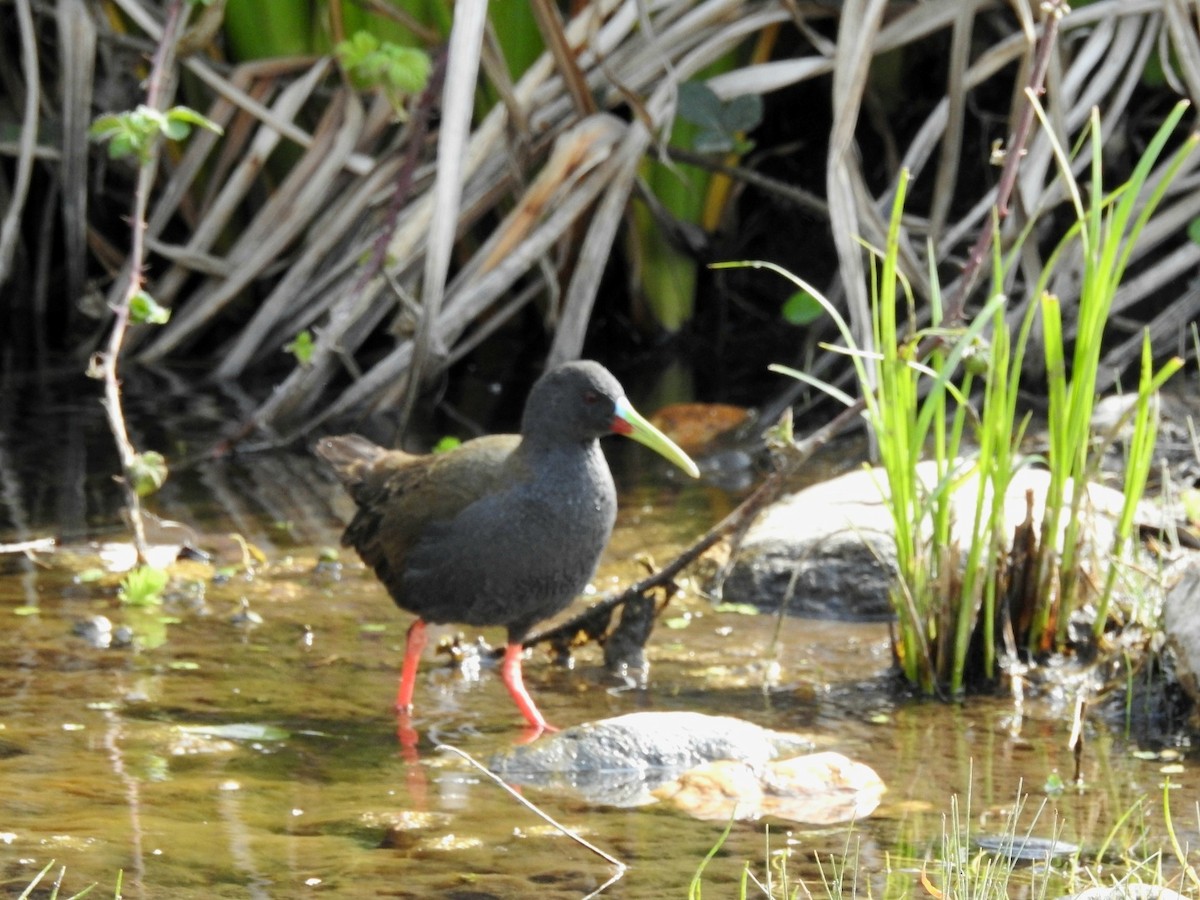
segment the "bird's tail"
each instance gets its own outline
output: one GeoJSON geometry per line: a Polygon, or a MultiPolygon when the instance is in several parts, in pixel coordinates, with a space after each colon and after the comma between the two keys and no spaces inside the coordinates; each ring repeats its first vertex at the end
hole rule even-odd
{"type": "Polygon", "coordinates": [[[358,435],[351,434],[322,438],[313,446],[313,452],[331,466],[344,486],[351,487],[361,482],[364,474],[387,450],[358,435]]]}

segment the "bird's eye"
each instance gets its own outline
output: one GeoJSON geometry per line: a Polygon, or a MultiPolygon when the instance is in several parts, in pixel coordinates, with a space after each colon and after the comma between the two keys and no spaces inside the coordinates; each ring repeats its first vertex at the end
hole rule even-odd
{"type": "Polygon", "coordinates": [[[601,399],[596,392],[588,390],[583,395],[583,402],[588,405],[593,405],[601,399]]]}

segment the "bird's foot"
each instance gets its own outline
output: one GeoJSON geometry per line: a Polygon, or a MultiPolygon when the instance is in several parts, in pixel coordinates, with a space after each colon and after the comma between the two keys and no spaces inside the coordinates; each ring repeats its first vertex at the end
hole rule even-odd
{"type": "Polygon", "coordinates": [[[524,729],[519,738],[514,742],[518,745],[524,745],[532,743],[545,733],[555,733],[560,731],[560,729],[543,721],[539,723],[529,722],[524,729]]]}

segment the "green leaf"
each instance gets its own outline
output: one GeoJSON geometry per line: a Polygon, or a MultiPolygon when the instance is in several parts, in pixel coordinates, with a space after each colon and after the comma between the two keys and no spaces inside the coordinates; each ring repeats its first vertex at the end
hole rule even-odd
{"type": "Polygon", "coordinates": [[[146,291],[139,291],[130,299],[130,321],[136,324],[150,324],[161,325],[169,321],[171,310],[160,305],[146,291]]]}
{"type": "Polygon", "coordinates": [[[360,31],[336,46],[334,52],[353,85],[360,90],[380,89],[397,112],[403,110],[406,97],[423,90],[427,83],[432,66],[429,55],[420,49],[379,40],[369,33],[360,31]]]}
{"type": "Polygon", "coordinates": [[[123,131],[125,127],[123,117],[110,114],[98,117],[89,128],[89,136],[96,140],[107,140],[112,138],[123,131]]]}
{"type": "Polygon", "coordinates": [[[436,453],[444,453],[454,449],[460,446],[462,442],[459,438],[451,436],[443,436],[434,446],[431,452],[436,453]]]}
{"type": "Polygon", "coordinates": [[[164,455],[155,451],[148,451],[135,455],[126,474],[135,491],[139,497],[149,496],[162,487],[168,477],[168,468],[164,455]]]}
{"type": "Polygon", "coordinates": [[[1196,217],[1187,225],[1187,236],[1194,244],[1200,244],[1200,217],[1196,217]]]}
{"type": "Polygon", "coordinates": [[[1051,772],[1047,777],[1043,787],[1043,791],[1050,796],[1059,796],[1065,791],[1066,785],[1060,774],[1056,772],[1051,772]]]}
{"type": "Polygon", "coordinates": [[[334,49],[334,53],[340,63],[353,80],[356,76],[357,70],[363,65],[363,61],[371,54],[377,51],[379,44],[378,39],[368,32],[358,31],[349,38],[337,44],[334,49]]]}
{"type": "Polygon", "coordinates": [[[799,290],[791,295],[784,303],[781,309],[781,315],[785,321],[792,325],[803,326],[810,324],[824,315],[824,309],[818,300],[810,293],[804,290],[799,290]]]}
{"type": "Polygon", "coordinates": [[[431,70],[431,59],[424,51],[414,48],[385,43],[382,49],[387,63],[385,69],[387,86],[394,90],[407,94],[412,94],[424,89],[431,70]]]}
{"type": "Polygon", "coordinates": [[[741,136],[743,132],[753,129],[761,122],[763,114],[763,100],[757,95],[741,95],[724,103],[706,84],[699,82],[686,82],[679,87],[677,112],[680,118],[700,127],[692,142],[692,149],[700,153],[747,152],[753,145],[741,136]]]}
{"type": "Polygon", "coordinates": [[[283,348],[285,352],[291,353],[302,366],[310,364],[315,348],[315,343],[311,334],[308,330],[303,330],[289,343],[283,348]]]}
{"type": "Polygon", "coordinates": [[[96,119],[89,130],[91,138],[101,142],[108,141],[108,153],[111,158],[121,158],[132,155],[137,156],[140,162],[147,162],[156,139],[161,135],[173,140],[180,140],[188,136],[192,126],[204,127],[219,134],[223,133],[220,127],[203,115],[187,107],[177,105],[165,113],[144,105],[139,105],[136,109],[117,114],[107,114],[96,119]]]}
{"type": "Polygon", "coordinates": [[[690,81],[679,85],[677,108],[678,115],[685,120],[706,129],[719,132],[723,130],[722,113],[722,103],[715,93],[705,83],[690,81]]]}
{"type": "Polygon", "coordinates": [[[733,132],[754,130],[761,122],[763,117],[763,102],[761,96],[750,94],[732,98],[723,108],[721,116],[722,123],[727,130],[733,132]]]}
{"type": "Polygon", "coordinates": [[[755,616],[761,614],[759,608],[751,604],[745,603],[738,603],[722,602],[715,606],[714,611],[718,613],[727,613],[751,616],[755,616]]]}
{"type": "Polygon", "coordinates": [[[223,129],[213,121],[201,113],[186,106],[174,106],[166,114],[167,120],[171,122],[185,123],[192,126],[201,127],[219,134],[223,134],[223,129]]]}
{"type": "Polygon", "coordinates": [[[735,140],[725,131],[704,129],[697,133],[692,142],[692,148],[696,153],[713,154],[721,154],[731,152],[736,146],[735,140]]]}
{"type": "Polygon", "coordinates": [[[282,741],[290,737],[290,731],[275,726],[253,723],[229,723],[231,724],[178,726],[181,732],[231,740],[260,741],[282,741]]]}
{"type": "Polygon", "coordinates": [[[168,118],[165,122],[162,128],[163,135],[170,140],[180,141],[186,138],[190,134],[191,126],[187,123],[174,118],[168,118]]]}

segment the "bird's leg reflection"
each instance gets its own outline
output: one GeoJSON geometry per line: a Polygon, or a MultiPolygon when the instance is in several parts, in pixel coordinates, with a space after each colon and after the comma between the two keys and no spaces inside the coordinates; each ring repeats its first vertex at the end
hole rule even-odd
{"type": "Polygon", "coordinates": [[[406,764],[405,781],[413,807],[418,810],[426,810],[428,806],[428,782],[417,748],[419,733],[413,725],[410,713],[405,710],[397,710],[396,732],[400,747],[400,756],[406,764]]]}

